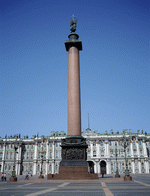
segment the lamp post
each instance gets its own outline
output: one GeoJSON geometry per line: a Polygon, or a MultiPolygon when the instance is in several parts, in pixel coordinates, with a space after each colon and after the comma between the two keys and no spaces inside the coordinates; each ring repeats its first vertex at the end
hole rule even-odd
{"type": "Polygon", "coordinates": [[[40,174],[39,178],[44,178],[43,174],[41,173],[43,173],[42,169],[43,165],[43,152],[44,154],[43,149],[43,144],[42,142],[42,147],[40,152],[41,156],[41,165],[40,174]]]}
{"type": "Polygon", "coordinates": [[[124,180],[127,181],[132,181],[132,177],[130,175],[127,162],[126,154],[126,150],[127,146],[128,146],[126,136],[125,138],[125,133],[123,130],[123,143],[124,147],[125,159],[125,173],[124,180]]]}
{"type": "Polygon", "coordinates": [[[6,144],[7,138],[4,144],[4,148],[3,161],[3,171],[2,171],[4,175],[4,168],[5,170],[4,166],[5,168],[5,162],[6,150],[6,144]]]}
{"type": "Polygon", "coordinates": [[[120,178],[119,171],[118,172],[118,168],[117,155],[117,147],[115,148],[116,160],[116,171],[115,178],[120,178]]]}
{"type": "Polygon", "coordinates": [[[18,153],[17,150],[18,149],[17,138],[16,139],[14,142],[14,163],[13,168],[12,175],[9,180],[9,181],[14,182],[12,181],[17,181],[16,173],[15,169],[16,161],[16,153],[18,153]]]}

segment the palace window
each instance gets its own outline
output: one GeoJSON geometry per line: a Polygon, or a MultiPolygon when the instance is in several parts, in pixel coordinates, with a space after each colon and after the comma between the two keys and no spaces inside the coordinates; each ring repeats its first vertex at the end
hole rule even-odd
{"type": "Polygon", "coordinates": [[[27,145],[27,149],[29,149],[29,145],[27,145]]]}
{"type": "Polygon", "coordinates": [[[121,151],[121,157],[125,156],[124,155],[124,151],[122,149],[121,151]]]}
{"type": "Polygon", "coordinates": [[[88,149],[88,156],[90,156],[90,149],[88,149]]]}
{"type": "Polygon", "coordinates": [[[51,163],[49,166],[49,172],[51,172],[51,163]]]}
{"type": "Polygon", "coordinates": [[[31,153],[31,159],[33,159],[33,153],[31,153]]]}
{"type": "Polygon", "coordinates": [[[133,150],[135,156],[136,154],[137,156],[137,152],[136,149],[133,150]]]}
{"type": "Polygon", "coordinates": [[[46,156],[46,152],[44,152],[43,157],[45,160],[46,156]]]}
{"type": "Polygon", "coordinates": [[[58,143],[56,143],[56,147],[58,147],[58,143]]]}
{"type": "Polygon", "coordinates": [[[38,147],[41,147],[41,144],[39,142],[38,147]]]}
{"type": "Polygon", "coordinates": [[[50,143],[50,147],[52,147],[52,143],[50,143]]]}
{"type": "Polygon", "coordinates": [[[117,142],[115,142],[115,146],[117,146],[117,142]]]}
{"type": "Polygon", "coordinates": [[[132,144],[135,145],[135,141],[134,140],[132,144]]]}
{"type": "Polygon", "coordinates": [[[31,145],[31,149],[33,149],[33,145],[31,145]]]}
{"type": "Polygon", "coordinates": [[[113,157],[113,150],[110,150],[110,156],[113,157]]]}
{"type": "Polygon", "coordinates": [[[26,158],[29,159],[29,154],[27,152],[26,158]]]}
{"type": "Polygon", "coordinates": [[[104,150],[101,150],[101,157],[104,157],[104,150]]]}
{"type": "Polygon", "coordinates": [[[1,149],[3,149],[3,145],[1,143],[1,149]]]}
{"type": "Polygon", "coordinates": [[[90,142],[88,140],[87,145],[90,146],[90,142]]]}
{"type": "Polygon", "coordinates": [[[56,151],[56,158],[58,158],[58,151],[56,151]]]}
{"type": "Polygon", "coordinates": [[[9,165],[8,168],[8,170],[11,170],[11,165],[9,165]]]}
{"type": "Polygon", "coordinates": [[[96,142],[94,140],[93,145],[94,146],[96,146],[96,142]]]}
{"type": "Polygon", "coordinates": [[[143,155],[143,151],[144,150],[140,149],[140,155],[143,155]]]}
{"type": "Polygon", "coordinates": [[[7,170],[7,164],[5,164],[5,170],[7,170]]]}
{"type": "Polygon", "coordinates": [[[101,146],[103,146],[103,142],[101,140],[101,146]]]}
{"type": "Polygon", "coordinates": [[[43,146],[46,147],[46,143],[44,143],[43,146]]]}
{"type": "Polygon", "coordinates": [[[93,157],[96,157],[96,150],[94,150],[93,153],[93,157]]]}
{"type": "Polygon", "coordinates": [[[10,159],[12,159],[12,153],[10,153],[10,159]]]}
{"type": "Polygon", "coordinates": [[[50,152],[50,158],[52,158],[52,152],[50,152]]]}

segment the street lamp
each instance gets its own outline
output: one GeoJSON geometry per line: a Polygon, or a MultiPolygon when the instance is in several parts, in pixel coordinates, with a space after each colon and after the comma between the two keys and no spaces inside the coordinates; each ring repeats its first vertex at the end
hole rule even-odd
{"type": "Polygon", "coordinates": [[[43,173],[42,169],[43,165],[43,156],[44,152],[43,149],[43,145],[42,143],[42,148],[40,152],[41,156],[41,165],[40,174],[39,178],[44,178],[43,174],[41,173],[43,173]]]}
{"type": "Polygon", "coordinates": [[[125,159],[125,173],[124,180],[127,181],[132,181],[132,177],[130,175],[127,162],[126,153],[126,149],[129,144],[128,145],[127,140],[125,136],[125,132],[123,130],[123,143],[124,147],[125,159]]]}
{"type": "Polygon", "coordinates": [[[117,155],[117,147],[115,148],[116,160],[116,171],[115,178],[120,178],[119,171],[118,172],[118,168],[117,155]]]}
{"type": "Polygon", "coordinates": [[[9,180],[9,181],[14,182],[12,181],[17,181],[16,173],[15,169],[16,161],[16,153],[18,153],[17,150],[18,148],[17,139],[16,137],[16,141],[14,143],[14,163],[13,168],[12,175],[9,180]]]}

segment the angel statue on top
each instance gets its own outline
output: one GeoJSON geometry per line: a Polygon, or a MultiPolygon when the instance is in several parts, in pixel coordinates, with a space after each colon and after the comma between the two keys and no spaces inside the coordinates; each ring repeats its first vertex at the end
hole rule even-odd
{"type": "Polygon", "coordinates": [[[71,29],[70,27],[71,33],[76,31],[76,28],[77,20],[74,21],[74,18],[78,18],[73,15],[71,18],[72,18],[70,22],[71,29]]]}

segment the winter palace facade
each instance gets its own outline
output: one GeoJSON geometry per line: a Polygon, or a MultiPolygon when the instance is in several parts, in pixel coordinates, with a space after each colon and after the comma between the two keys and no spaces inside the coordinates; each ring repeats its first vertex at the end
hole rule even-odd
{"type": "MultiPolygon", "coordinates": [[[[87,152],[87,159],[89,166],[89,172],[100,173],[101,171],[101,166],[105,167],[106,174],[115,173],[116,169],[116,162],[118,166],[119,173],[123,173],[125,169],[125,150],[123,140],[124,137],[127,140],[126,155],[129,171],[132,173],[150,173],[150,134],[144,133],[141,131],[136,131],[138,132],[133,134],[131,130],[125,130],[121,132],[114,133],[112,129],[109,134],[106,130],[103,134],[88,128],[82,131],[82,136],[86,138],[87,144],[88,145],[87,152]]],[[[41,169],[43,174],[50,174],[59,173],[59,164],[61,160],[61,140],[67,136],[63,131],[61,132],[51,132],[51,136],[34,136],[29,139],[27,135],[22,138],[18,135],[2,138],[0,138],[0,172],[10,173],[13,169],[13,165],[15,165],[17,175],[21,175],[29,172],[34,175],[40,173],[41,169]]]]}

